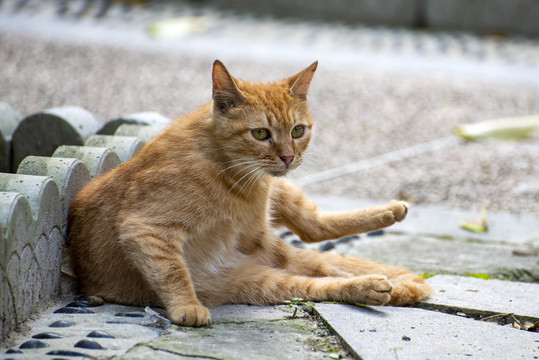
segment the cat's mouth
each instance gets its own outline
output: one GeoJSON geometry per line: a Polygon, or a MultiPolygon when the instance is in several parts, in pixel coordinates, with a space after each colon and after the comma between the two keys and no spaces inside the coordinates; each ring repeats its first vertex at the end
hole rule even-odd
{"type": "Polygon", "coordinates": [[[270,175],[278,177],[286,175],[290,168],[283,168],[281,169],[269,171],[270,175]]]}
{"type": "Polygon", "coordinates": [[[296,163],[288,165],[283,165],[270,170],[268,172],[270,175],[278,177],[286,175],[288,172],[296,168],[299,165],[296,163]]]}

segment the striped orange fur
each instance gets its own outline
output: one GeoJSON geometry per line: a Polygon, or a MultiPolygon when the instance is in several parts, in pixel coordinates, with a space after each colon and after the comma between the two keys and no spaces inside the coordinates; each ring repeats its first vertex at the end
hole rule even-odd
{"type": "Polygon", "coordinates": [[[272,83],[252,83],[233,78],[221,62],[215,61],[213,68],[213,100],[197,111],[176,121],[150,142],[132,159],[88,184],[76,197],[70,207],[68,242],[75,270],[80,280],[80,289],[84,294],[101,296],[107,301],[125,304],[165,306],[173,323],[190,326],[204,326],[212,321],[207,307],[230,303],[273,304],[295,297],[316,301],[328,300],[370,304],[406,305],[427,298],[431,290],[420,277],[401,269],[366,260],[293,248],[274,234],[274,227],[286,226],[307,242],[315,242],[383,228],[405,218],[408,207],[405,202],[393,201],[381,207],[340,213],[323,213],[296,187],[281,177],[300,165],[312,134],[313,121],[308,112],[306,96],[317,62],[288,79],[272,83]]]}

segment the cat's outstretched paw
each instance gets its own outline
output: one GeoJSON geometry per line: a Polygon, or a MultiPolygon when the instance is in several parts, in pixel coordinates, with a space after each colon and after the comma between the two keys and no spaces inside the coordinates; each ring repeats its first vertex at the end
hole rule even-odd
{"type": "Polygon", "coordinates": [[[168,312],[169,317],[172,322],[178,325],[185,326],[192,326],[194,327],[207,326],[211,325],[211,316],[208,309],[206,307],[199,305],[189,305],[187,306],[176,307],[173,309],[169,309],[168,312]]]}
{"type": "Polygon", "coordinates": [[[385,275],[364,275],[351,280],[355,289],[352,301],[368,305],[386,305],[391,299],[392,285],[385,275]]]}
{"type": "Polygon", "coordinates": [[[409,206],[406,202],[402,201],[392,200],[387,205],[389,209],[392,213],[394,218],[394,221],[399,222],[403,221],[405,218],[407,214],[409,206]]]}

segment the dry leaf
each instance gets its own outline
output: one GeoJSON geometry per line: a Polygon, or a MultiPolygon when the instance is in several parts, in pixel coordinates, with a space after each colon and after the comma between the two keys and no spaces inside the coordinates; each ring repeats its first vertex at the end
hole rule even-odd
{"type": "Polygon", "coordinates": [[[538,256],[538,252],[534,251],[520,250],[516,249],[518,250],[513,250],[512,254],[516,256],[526,257],[537,256],[538,256]]]}
{"type": "Polygon", "coordinates": [[[535,322],[532,326],[527,329],[528,331],[539,332],[539,321],[537,322],[535,322]]]}
{"type": "Polygon", "coordinates": [[[488,232],[488,230],[487,211],[485,207],[481,207],[481,218],[478,220],[465,221],[461,221],[460,226],[463,229],[472,232],[480,233],[484,233],[488,232]]]}
{"type": "Polygon", "coordinates": [[[160,20],[149,25],[147,29],[148,34],[154,38],[167,39],[175,39],[205,31],[209,27],[210,21],[207,16],[182,16],[174,18],[160,20]]]}
{"type": "Polygon", "coordinates": [[[539,126],[539,115],[532,115],[530,116],[526,116],[510,118],[503,118],[461,125],[456,128],[456,134],[467,140],[495,139],[502,140],[521,140],[529,137],[534,130],[539,126]]]}

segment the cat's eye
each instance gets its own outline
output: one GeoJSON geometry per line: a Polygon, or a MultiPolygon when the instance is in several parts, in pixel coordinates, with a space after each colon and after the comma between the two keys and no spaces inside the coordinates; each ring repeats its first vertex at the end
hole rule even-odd
{"type": "Polygon", "coordinates": [[[253,129],[251,132],[253,137],[258,140],[266,140],[270,138],[271,136],[271,135],[268,129],[263,128],[259,128],[257,129],[253,129]]]}
{"type": "Polygon", "coordinates": [[[305,128],[304,127],[303,125],[296,125],[292,130],[291,134],[292,138],[297,138],[301,137],[304,133],[305,128]]]}

